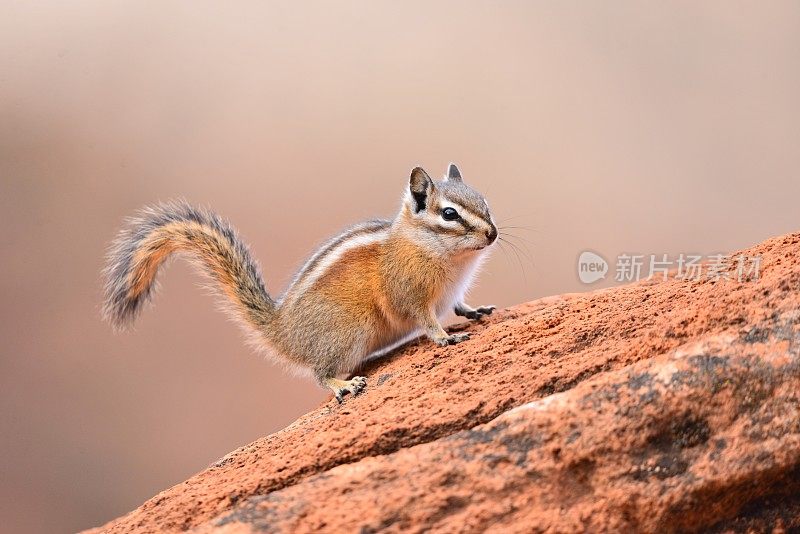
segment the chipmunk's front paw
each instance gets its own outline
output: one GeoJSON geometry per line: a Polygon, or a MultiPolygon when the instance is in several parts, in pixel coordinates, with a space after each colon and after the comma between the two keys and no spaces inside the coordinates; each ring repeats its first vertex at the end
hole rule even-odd
{"type": "Polygon", "coordinates": [[[438,345],[442,347],[456,344],[469,339],[471,335],[468,333],[457,333],[449,335],[443,337],[434,339],[434,342],[438,345]]]}
{"type": "Polygon", "coordinates": [[[491,305],[489,306],[483,306],[476,308],[478,309],[468,311],[464,314],[466,318],[474,320],[480,319],[485,316],[491,315],[497,306],[491,305]]]}

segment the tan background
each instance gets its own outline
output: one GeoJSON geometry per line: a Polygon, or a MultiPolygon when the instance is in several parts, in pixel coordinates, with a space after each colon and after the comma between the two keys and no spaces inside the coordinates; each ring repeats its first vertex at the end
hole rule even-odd
{"type": "Polygon", "coordinates": [[[142,205],[179,196],[211,206],[234,221],[255,250],[271,290],[278,293],[303,259],[326,236],[359,219],[393,214],[410,168],[419,162],[438,175],[450,160],[458,161],[467,179],[487,195],[498,219],[531,228],[515,232],[526,240],[533,262],[495,252],[474,294],[474,302],[508,305],[550,294],[588,289],[577,281],[574,259],[587,247],[611,257],[622,251],[650,253],[727,251],[796,229],[800,189],[800,2],[524,2],[484,3],[104,2],[3,2],[0,6],[0,453],[0,530],[58,532],[93,526],[129,510],[159,490],[180,481],[236,447],[278,429],[327,397],[312,383],[289,376],[249,353],[235,327],[221,316],[186,265],[177,262],[165,275],[155,308],[147,310],[135,332],[115,336],[98,318],[103,250],[123,217],[142,205]]]}

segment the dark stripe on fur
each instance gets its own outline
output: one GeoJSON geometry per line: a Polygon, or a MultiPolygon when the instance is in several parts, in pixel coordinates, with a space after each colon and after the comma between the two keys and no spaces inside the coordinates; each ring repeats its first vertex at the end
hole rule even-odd
{"type": "Polygon", "coordinates": [[[308,274],[312,272],[321,261],[341,244],[353,238],[387,229],[391,226],[391,221],[377,219],[376,220],[368,221],[345,231],[323,245],[297,274],[292,283],[292,288],[300,283],[308,274]]]}
{"type": "Polygon", "coordinates": [[[433,223],[433,224],[425,222],[423,223],[424,227],[432,233],[439,235],[463,236],[467,234],[460,228],[455,228],[433,223]]]}

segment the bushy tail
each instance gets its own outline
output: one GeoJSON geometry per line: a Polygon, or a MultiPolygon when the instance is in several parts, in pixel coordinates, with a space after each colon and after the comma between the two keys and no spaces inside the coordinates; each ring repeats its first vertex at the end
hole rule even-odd
{"type": "Polygon", "coordinates": [[[174,202],[145,209],[122,230],[110,249],[105,274],[106,279],[103,315],[114,327],[121,329],[131,324],[144,304],[151,296],[159,268],[174,251],[183,253],[217,284],[213,287],[226,297],[234,314],[246,324],[261,332],[275,314],[276,305],[265,289],[258,265],[253,259],[247,247],[228,223],[212,212],[192,207],[182,202],[174,202]]]}

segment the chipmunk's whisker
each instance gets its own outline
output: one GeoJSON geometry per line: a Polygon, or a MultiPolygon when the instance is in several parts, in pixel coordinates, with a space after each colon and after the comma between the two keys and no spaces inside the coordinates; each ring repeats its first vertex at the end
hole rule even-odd
{"type": "Polygon", "coordinates": [[[519,215],[508,217],[498,221],[501,224],[511,220],[518,219],[522,217],[526,217],[529,215],[525,214],[521,214],[519,215]]]}
{"type": "Polygon", "coordinates": [[[534,232],[538,231],[528,226],[501,226],[497,228],[500,230],[511,229],[516,229],[534,232]]]}
{"type": "Polygon", "coordinates": [[[523,262],[517,247],[511,242],[505,239],[501,236],[502,237],[498,237],[498,243],[502,243],[509,246],[516,258],[518,264],[523,274],[523,278],[526,285],[527,285],[527,273],[523,262]]]}
{"type": "Polygon", "coordinates": [[[511,234],[507,232],[501,232],[500,235],[502,238],[506,238],[505,242],[516,249],[525,256],[527,260],[532,264],[530,265],[535,265],[532,254],[529,249],[525,240],[515,235],[511,234]],[[515,243],[509,239],[515,239],[520,241],[522,243],[515,243]]]}

